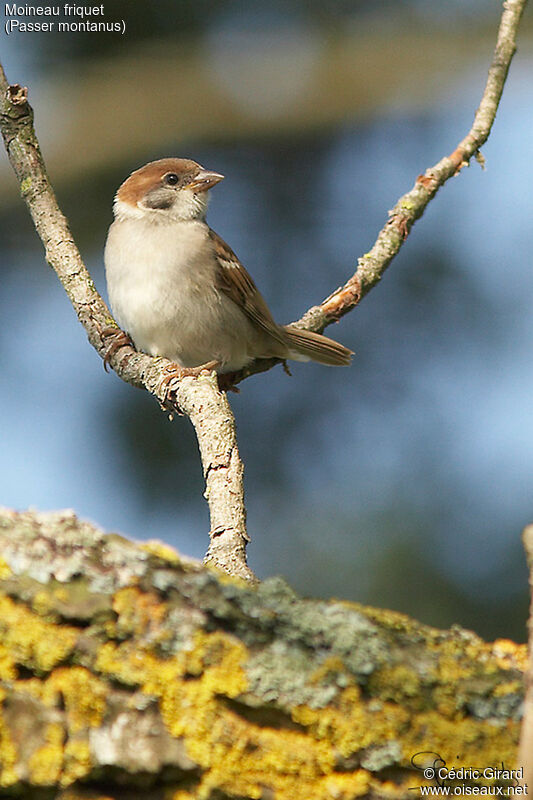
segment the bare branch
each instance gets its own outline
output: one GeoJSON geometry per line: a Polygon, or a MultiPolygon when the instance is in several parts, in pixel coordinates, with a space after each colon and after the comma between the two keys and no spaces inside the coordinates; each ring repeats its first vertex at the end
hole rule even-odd
{"type": "Polygon", "coordinates": [[[351,278],[319,305],[309,309],[296,325],[319,332],[354,308],[359,302],[380,280],[383,274],[402,246],[416,220],[421,217],[429,203],[448,179],[458,174],[479,151],[488,138],[494,121],[512,58],[516,50],[516,38],[521,16],[528,0],[505,0],[496,45],[485,88],[470,131],[450,155],[444,158],[417,177],[414,187],[397,201],[371,250],[359,259],[357,270],[351,278]]]}
{"type": "MultiPolygon", "coordinates": [[[[188,378],[171,382],[170,391],[164,389],[164,378],[172,363],[166,359],[151,357],[125,346],[111,356],[110,362],[119,377],[135,386],[147,389],[167,408],[188,415],[197,433],[206,484],[205,495],[209,505],[211,521],[211,544],[205,559],[228,573],[254,581],[253,574],[246,564],[245,551],[249,540],[246,530],[244,506],[243,468],[237,448],[234,418],[225,395],[219,392],[216,380],[208,377],[188,378]]],[[[48,177],[33,125],[33,112],[27,101],[27,90],[17,85],[9,86],[0,64],[0,124],[9,158],[19,180],[21,193],[29,209],[37,231],[44,245],[46,260],[57,274],[92,345],[103,359],[108,349],[103,332],[116,324],[109,310],[97,291],[75,244],[66,219],[60,210],[48,177]]]]}
{"type": "MultiPolygon", "coordinates": [[[[412,189],[397,201],[371,250],[358,260],[358,268],[342,287],[338,288],[319,305],[311,307],[294,325],[301,328],[319,332],[352,310],[371,289],[378,284],[385,271],[402,246],[416,220],[421,217],[429,203],[448,179],[458,174],[473,156],[481,160],[480,149],[488,139],[497,111],[512,58],[516,50],[516,37],[521,17],[528,0],[506,0],[500,23],[497,41],[484,92],[470,131],[450,155],[442,159],[422,175],[418,176],[412,189]]],[[[280,361],[273,359],[257,361],[240,372],[235,378],[236,383],[253,374],[267,370],[280,361]]]]}

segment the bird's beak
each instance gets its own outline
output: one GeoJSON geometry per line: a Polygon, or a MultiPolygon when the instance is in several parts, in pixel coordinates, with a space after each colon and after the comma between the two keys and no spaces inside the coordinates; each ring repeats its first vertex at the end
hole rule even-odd
{"type": "Polygon", "coordinates": [[[200,171],[191,182],[182,188],[193,190],[199,192],[206,191],[219,182],[224,179],[223,175],[210,170],[201,169],[200,171]]]}

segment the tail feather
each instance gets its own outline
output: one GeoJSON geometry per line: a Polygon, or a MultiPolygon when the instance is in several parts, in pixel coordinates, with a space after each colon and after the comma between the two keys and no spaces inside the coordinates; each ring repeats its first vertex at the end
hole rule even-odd
{"type": "Polygon", "coordinates": [[[352,351],[339,343],[327,337],[310,331],[298,329],[291,326],[285,326],[283,330],[290,350],[289,358],[296,360],[313,360],[326,365],[335,366],[348,366],[351,362],[352,351]]]}

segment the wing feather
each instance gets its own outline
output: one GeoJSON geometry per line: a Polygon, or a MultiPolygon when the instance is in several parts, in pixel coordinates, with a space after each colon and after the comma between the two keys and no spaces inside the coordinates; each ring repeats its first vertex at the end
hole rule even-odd
{"type": "Polygon", "coordinates": [[[210,229],[209,234],[214,246],[215,253],[221,268],[219,276],[219,288],[235,303],[243,310],[250,320],[279,342],[286,346],[287,342],[282,330],[275,322],[267,305],[251,277],[232,250],[219,235],[210,229]]]}

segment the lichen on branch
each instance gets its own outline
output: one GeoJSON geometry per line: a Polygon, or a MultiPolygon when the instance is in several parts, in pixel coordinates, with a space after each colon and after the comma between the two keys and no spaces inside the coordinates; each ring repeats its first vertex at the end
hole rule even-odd
{"type": "Polygon", "coordinates": [[[101,797],[132,800],[148,790],[150,798],[185,800],[196,798],[263,798],[315,800],[412,796],[411,788],[429,784],[411,761],[420,751],[432,751],[454,766],[513,764],[515,759],[526,656],[525,647],[504,641],[489,644],[465,630],[439,631],[392,612],[369,609],[355,604],[300,599],[281,579],[269,579],[256,588],[220,575],[158,543],[135,544],[115,535],[108,536],[68,512],[38,514],[3,511],[0,516],[0,786],[8,796],[36,797],[37,789],[65,800],[101,797]]]}

